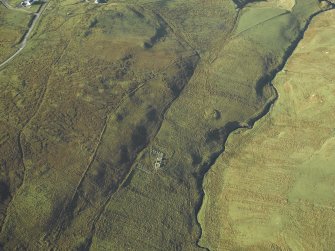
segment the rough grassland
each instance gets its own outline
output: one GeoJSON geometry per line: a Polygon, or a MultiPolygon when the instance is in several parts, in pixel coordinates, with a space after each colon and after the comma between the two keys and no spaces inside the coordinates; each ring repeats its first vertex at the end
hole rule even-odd
{"type": "Polygon", "coordinates": [[[17,46],[21,39],[23,35],[27,30],[27,27],[31,17],[29,14],[21,12],[13,11],[8,11],[1,2],[0,5],[0,63],[7,59],[11,54],[17,50],[16,46],[17,46]]]}
{"type": "Polygon", "coordinates": [[[279,93],[279,98],[270,113],[250,130],[242,130],[232,135],[227,142],[226,151],[218,160],[205,177],[205,200],[199,217],[203,230],[202,245],[214,250],[333,250],[335,243],[334,200],[335,168],[334,164],[335,138],[334,124],[335,120],[335,89],[334,82],[335,76],[331,66],[335,59],[335,39],[334,35],[335,11],[329,11],[314,18],[303,39],[283,70],[273,82],[279,93]]]}
{"type": "Polygon", "coordinates": [[[7,211],[8,217],[3,229],[8,233],[6,243],[10,246],[27,247],[26,240],[30,242],[30,248],[37,248],[41,234],[53,240],[58,238],[58,233],[74,220],[72,226],[79,225],[82,229],[77,233],[81,236],[87,236],[92,227],[86,221],[91,217],[95,218],[99,211],[95,209],[104,203],[109,194],[113,193],[127,173],[132,160],[154,133],[164,111],[170,102],[176,97],[191,74],[197,59],[193,52],[183,47],[165,26],[162,39],[156,35],[163,25],[151,12],[140,9],[108,5],[100,7],[86,4],[76,6],[52,2],[25,52],[1,73],[4,92],[12,92],[14,103],[8,95],[4,99],[3,109],[13,109],[9,117],[2,116],[7,125],[2,126],[5,136],[2,145],[3,153],[8,149],[3,158],[5,172],[3,184],[11,183],[11,193],[15,192],[15,183],[11,181],[15,167],[20,176],[24,172],[23,183],[16,182],[20,188],[13,199],[12,205],[7,211]],[[92,207],[93,213],[85,215],[85,220],[81,221],[82,217],[76,216],[76,205],[81,208],[81,195],[88,191],[97,203],[92,207]],[[95,184],[100,185],[101,198],[91,190],[95,184]],[[19,60],[37,64],[19,66],[19,60]],[[18,141],[17,152],[9,152],[18,141]],[[13,161],[17,155],[20,162],[21,168],[13,161]],[[13,80],[8,83],[8,76],[13,76],[13,80]],[[89,230],[85,234],[83,224],[89,230]]]}
{"type": "Polygon", "coordinates": [[[269,22],[269,26],[265,26],[273,36],[265,36],[257,29],[253,32],[246,33],[242,36],[232,37],[222,50],[218,52],[212,63],[199,65],[193,77],[177,100],[171,107],[167,114],[159,132],[150,145],[139,156],[133,170],[126,183],[108,204],[98,223],[91,247],[96,250],[115,249],[125,250],[138,245],[140,250],[164,250],[162,246],[172,250],[192,250],[196,248],[192,243],[199,233],[194,220],[196,213],[194,208],[199,198],[197,193],[202,172],[223,148],[222,147],[227,132],[239,126],[238,122],[226,125],[228,121],[236,121],[245,122],[249,117],[263,109],[263,98],[273,95],[269,87],[263,89],[260,83],[259,92],[253,84],[257,83],[259,78],[274,69],[281,61],[290,42],[281,37],[281,31],[286,30],[288,36],[292,39],[299,34],[299,25],[293,15],[288,15],[277,22],[269,22]],[[150,166],[152,149],[157,149],[166,154],[167,162],[162,170],[155,172],[150,166]],[[262,45],[253,47],[254,53],[250,44],[255,41],[262,45]],[[108,224],[111,218],[115,225],[108,224]],[[128,241],[113,241],[122,238],[128,241]],[[245,66],[243,70],[238,70],[241,65],[245,66]],[[249,58],[244,55],[248,51],[249,58]],[[252,60],[257,64],[247,61],[252,60]]]}
{"type": "Polygon", "coordinates": [[[292,11],[277,16],[277,10],[258,26],[255,15],[247,16],[256,21],[254,26],[235,32],[246,16],[229,0],[155,1],[119,1],[106,4],[69,0],[64,1],[50,0],[25,49],[0,72],[0,118],[1,186],[5,188],[1,196],[2,213],[1,218],[0,248],[7,250],[23,249],[32,250],[193,250],[201,249],[197,242],[202,232],[196,218],[201,200],[203,175],[223,150],[225,141],[229,133],[239,127],[252,125],[255,118],[259,117],[276,95],[269,81],[284,63],[299,40],[309,17],[320,10],[318,1],[298,1],[292,11]],[[157,152],[163,153],[162,167],[154,168],[157,152]]]}

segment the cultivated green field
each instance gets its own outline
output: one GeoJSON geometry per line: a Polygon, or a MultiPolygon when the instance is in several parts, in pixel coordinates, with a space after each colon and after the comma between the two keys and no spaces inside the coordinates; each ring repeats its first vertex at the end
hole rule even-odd
{"type": "Polygon", "coordinates": [[[199,218],[203,231],[201,244],[214,250],[332,250],[334,246],[335,226],[334,216],[335,160],[334,156],[335,146],[334,114],[335,102],[334,71],[329,67],[334,60],[335,44],[334,29],[335,11],[329,11],[314,18],[303,39],[281,73],[277,75],[273,82],[279,93],[279,98],[268,115],[258,122],[252,130],[241,130],[233,134],[226,143],[226,150],[207,174],[205,180],[205,200],[199,218]]]}
{"type": "Polygon", "coordinates": [[[276,92],[270,81],[282,67],[301,38],[309,19],[328,7],[315,0],[277,1],[250,3],[246,1],[237,4],[230,0],[109,1],[105,4],[95,4],[91,1],[49,0],[23,51],[0,71],[0,162],[1,214],[0,250],[201,250],[205,242],[198,243],[201,233],[207,233],[208,225],[199,225],[197,216],[202,200],[202,183],[204,175],[224,150],[225,141],[230,133],[239,127],[249,127],[267,112],[269,106],[276,98],[276,92]]]}

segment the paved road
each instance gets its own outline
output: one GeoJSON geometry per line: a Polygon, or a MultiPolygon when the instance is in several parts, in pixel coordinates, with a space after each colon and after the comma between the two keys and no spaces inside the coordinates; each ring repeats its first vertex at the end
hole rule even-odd
{"type": "MultiPolygon", "coordinates": [[[[33,19],[33,23],[32,21],[28,30],[25,34],[21,42],[17,51],[6,60],[0,64],[0,69],[7,65],[10,61],[14,59],[25,47],[29,37],[37,22],[39,18],[45,9],[47,4],[48,3],[43,3],[43,6],[39,9],[37,13],[34,13],[33,19]]],[[[10,6],[6,0],[0,0],[5,7],[10,10],[20,10],[22,9],[14,8],[11,5],[10,6]]]]}

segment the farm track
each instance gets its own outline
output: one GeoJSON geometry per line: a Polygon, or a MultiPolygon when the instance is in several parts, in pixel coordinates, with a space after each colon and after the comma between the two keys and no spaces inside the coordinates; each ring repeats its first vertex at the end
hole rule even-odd
{"type": "MultiPolygon", "coordinates": [[[[47,243],[53,242],[54,244],[58,240],[64,225],[66,225],[66,222],[61,222],[66,211],[67,211],[67,207],[71,205],[75,199],[79,189],[85,178],[90,168],[96,157],[97,152],[101,144],[102,140],[107,128],[110,117],[124,102],[126,98],[123,98],[120,102],[106,117],[105,122],[99,137],[98,141],[91,159],[80,180],[70,200],[63,209],[62,209],[58,218],[59,219],[55,230],[50,229],[51,231],[44,237],[47,243]]],[[[135,4],[117,3],[118,5],[133,6],[142,8],[151,12],[155,15],[157,19],[161,21],[171,32],[177,39],[180,43],[192,49],[193,52],[201,59],[199,52],[195,49],[187,39],[185,35],[174,26],[169,20],[158,11],[153,9],[146,6],[135,4]]],[[[101,208],[94,218],[91,232],[90,236],[86,238],[87,242],[85,246],[88,250],[91,245],[92,241],[95,231],[97,223],[105,211],[109,203],[113,197],[121,188],[124,183],[134,170],[134,163],[132,163],[130,169],[126,175],[118,186],[117,190],[111,193],[103,204],[101,208]]],[[[177,97],[170,101],[165,107],[162,111],[160,115],[161,118],[159,122],[157,127],[149,138],[150,139],[140,152],[136,155],[139,156],[143,152],[155,137],[159,131],[164,120],[166,112],[178,97],[182,94],[183,88],[177,97]]],[[[233,33],[238,23],[239,13],[237,13],[233,28],[229,33],[233,33]]],[[[200,71],[197,69],[191,78],[188,82],[193,81],[198,77],[200,71]]],[[[132,94],[136,92],[145,85],[146,81],[138,87],[128,94],[132,94]]],[[[230,37],[225,40],[224,44],[228,43],[230,37]]],[[[206,64],[201,67],[207,66],[206,64]]]]}
{"type": "MultiPolygon", "coordinates": [[[[57,241],[63,228],[63,225],[65,225],[65,222],[60,222],[62,221],[67,210],[71,206],[75,199],[78,193],[79,189],[92,165],[96,158],[97,151],[98,151],[101,144],[108,125],[108,120],[109,122],[111,116],[124,104],[128,96],[135,93],[146,85],[148,81],[153,80],[156,76],[156,75],[148,79],[144,79],[141,84],[131,91],[125,94],[119,103],[106,115],[105,122],[100,134],[97,144],[90,160],[84,172],[77,185],[71,198],[68,203],[64,206],[59,215],[58,220],[55,225],[56,229],[55,230],[49,229],[51,230],[45,237],[45,239],[51,238],[53,241],[57,241]]],[[[103,210],[96,215],[99,215],[95,218],[99,218],[113,195],[118,192],[133,170],[131,167],[128,173],[118,186],[117,190],[110,194],[103,206],[103,210]]],[[[165,106],[161,114],[161,119],[158,123],[158,127],[153,134],[154,136],[148,137],[153,139],[158,132],[162,123],[164,119],[164,115],[162,116],[168,109],[170,107],[177,97],[165,106]]],[[[167,66],[163,68],[160,72],[162,72],[167,69],[177,61],[173,61],[167,66]]],[[[136,155],[138,156],[146,147],[146,146],[150,144],[150,141],[148,141],[147,145],[143,147],[143,149],[136,155]]],[[[94,220],[94,224],[99,220],[94,220]]]]}
{"type": "Polygon", "coordinates": [[[286,15],[290,13],[289,11],[282,13],[267,19],[252,26],[246,29],[241,31],[233,36],[231,37],[233,38],[237,37],[246,32],[254,28],[267,22],[275,19],[282,16],[286,15]]]}
{"type": "MultiPolygon", "coordinates": [[[[85,249],[88,250],[90,249],[92,243],[92,239],[94,235],[96,230],[96,226],[111,200],[118,192],[122,187],[134,170],[134,163],[137,161],[134,161],[131,166],[128,172],[121,182],[118,186],[117,190],[111,193],[103,204],[99,212],[98,212],[93,220],[92,228],[90,234],[86,239],[85,249]]],[[[174,35],[180,43],[185,45],[192,49],[195,54],[201,59],[199,52],[194,48],[183,33],[177,30],[177,28],[168,21],[168,19],[159,12],[153,9],[142,6],[144,5],[130,4],[123,4],[127,6],[131,6],[141,7],[155,14],[158,20],[162,21],[174,35]]],[[[101,143],[108,124],[109,117],[114,113],[110,112],[107,117],[92,158],[88,166],[78,184],[72,197],[69,204],[71,204],[74,200],[79,188],[87,174],[91,166],[94,161],[99,147],[101,143]]],[[[178,97],[181,95],[185,87],[185,85],[178,96],[172,100],[165,106],[160,115],[161,118],[159,122],[157,127],[149,138],[150,139],[140,152],[136,155],[135,160],[148,146],[158,133],[165,118],[165,115],[167,111],[178,97]]],[[[53,235],[56,238],[52,240],[57,241],[59,237],[62,230],[62,223],[53,235]]],[[[236,28],[238,21],[239,15],[238,11],[232,30],[230,32],[231,35],[236,28]]],[[[188,82],[195,81],[194,79],[198,78],[199,72],[198,68],[188,82]]],[[[115,111],[125,102],[121,101],[115,109],[115,111]]],[[[132,93],[135,93],[138,89],[142,88],[144,84],[136,88],[132,93]]],[[[58,218],[62,219],[63,212],[67,209],[63,208],[62,212],[58,218]]],[[[229,43],[230,37],[224,40],[224,44],[229,43]]],[[[53,238],[49,234],[49,238],[53,238]]]]}
{"type": "Polygon", "coordinates": [[[151,9],[148,9],[151,11],[156,15],[159,20],[163,21],[163,22],[171,31],[174,34],[181,44],[185,44],[195,52],[200,59],[201,57],[201,56],[199,52],[197,50],[191,43],[192,42],[188,41],[186,37],[188,37],[182,32],[177,30],[177,29],[171,22],[170,23],[166,17],[165,17],[159,12],[155,10],[151,9]]]}
{"type": "MultiPolygon", "coordinates": [[[[151,137],[149,137],[150,139],[140,152],[138,153],[133,162],[130,169],[127,174],[118,187],[116,191],[111,194],[106,200],[102,207],[101,211],[97,214],[95,219],[93,221],[92,229],[90,235],[86,240],[87,242],[85,246],[86,250],[90,250],[91,245],[92,243],[92,239],[95,233],[96,229],[96,225],[105,211],[108,205],[113,197],[122,187],[134,170],[134,164],[138,156],[144,151],[145,151],[148,146],[158,133],[160,130],[162,125],[165,118],[166,113],[171,106],[174,102],[182,93],[186,85],[185,85],[180,92],[177,97],[172,100],[165,106],[160,114],[161,120],[156,124],[158,124],[151,137]]],[[[176,28],[169,22],[167,20],[162,14],[152,9],[146,8],[139,6],[150,11],[154,13],[158,19],[162,21],[166,25],[179,41],[181,44],[185,44],[194,51],[201,61],[201,57],[199,53],[184,36],[183,33],[178,32],[176,28]]],[[[199,71],[196,71],[188,82],[194,80],[195,76],[197,76],[199,71]]],[[[85,174],[88,172],[86,170],[85,174]]]]}
{"type": "MultiPolygon", "coordinates": [[[[33,14],[32,21],[29,27],[27,32],[26,32],[21,40],[21,42],[17,51],[13,54],[6,60],[0,64],[0,70],[5,67],[9,63],[17,56],[19,55],[21,51],[25,48],[30,35],[38,21],[40,17],[41,17],[49,2],[45,3],[43,3],[37,12],[33,14]]],[[[22,11],[28,13],[30,12],[16,8],[15,8],[8,4],[8,2],[4,0],[0,0],[7,9],[14,11],[22,11]]]]}
{"type": "MultiPolygon", "coordinates": [[[[38,96],[37,106],[36,110],[33,112],[32,116],[27,119],[27,120],[22,126],[18,133],[18,141],[17,139],[20,156],[20,158],[22,162],[23,172],[21,184],[19,186],[16,190],[16,192],[9,203],[9,204],[14,200],[18,190],[23,186],[25,179],[26,166],[25,163],[25,156],[23,148],[22,138],[22,134],[24,130],[36,116],[38,113],[43,103],[47,89],[48,82],[51,74],[52,74],[52,69],[51,71],[48,75],[45,86],[43,88],[39,97],[38,96]]],[[[69,42],[65,47],[59,58],[55,60],[54,65],[58,62],[65,52],[68,47],[69,42]]],[[[5,223],[7,216],[7,212],[4,220],[5,223]]],[[[3,229],[2,228],[0,229],[0,233],[1,235],[3,229]]],[[[3,223],[2,227],[5,225],[3,223]]],[[[7,208],[8,210],[8,205],[7,208]]]]}
{"type": "MultiPolygon", "coordinates": [[[[96,157],[97,150],[98,150],[104,135],[111,115],[125,102],[125,96],[113,111],[111,111],[107,114],[104,125],[102,128],[96,147],[90,161],[81,178],[77,186],[70,202],[70,204],[73,200],[89,169],[96,157]]],[[[93,223],[93,225],[90,237],[88,237],[88,247],[89,249],[95,231],[96,225],[100,218],[103,214],[110,201],[113,197],[120,189],[129,176],[134,170],[133,163],[128,173],[122,181],[115,192],[112,193],[106,200],[104,204],[98,213],[97,213],[93,223]]],[[[196,54],[200,57],[199,53],[192,46],[188,40],[186,39],[184,34],[175,27],[164,17],[160,13],[153,10],[150,10],[161,20],[168,26],[171,31],[181,43],[187,44],[196,54]]],[[[25,47],[31,31],[32,31],[38,19],[42,13],[40,9],[38,14],[34,14],[35,19],[23,39],[19,50],[15,52],[12,56],[0,65],[0,68],[6,65],[21,52],[21,50],[25,47]]],[[[270,108],[275,102],[277,98],[278,94],[277,93],[274,99],[269,101],[259,115],[252,118],[248,121],[254,121],[246,126],[242,126],[238,128],[252,128],[252,124],[259,120],[265,115],[266,115],[270,108]]],[[[38,106],[37,110],[24,126],[19,134],[19,146],[21,150],[22,154],[22,159],[24,159],[24,154],[22,150],[21,139],[21,134],[23,130],[30,122],[35,116],[42,105],[47,87],[45,87],[39,99],[38,106]]],[[[161,119],[158,123],[158,127],[154,132],[151,140],[155,138],[161,127],[161,125],[165,118],[165,113],[173,103],[181,94],[181,93],[174,99],[165,107],[160,115],[161,119]]],[[[225,39],[223,45],[217,47],[213,52],[217,51],[227,44],[234,36],[230,36],[225,39]]],[[[233,34],[238,22],[239,12],[235,21],[234,26],[230,33],[233,34]]],[[[134,93],[145,85],[146,81],[144,83],[129,93],[134,93]]],[[[193,81],[197,74],[196,71],[189,81],[193,81]]],[[[144,151],[151,141],[149,140],[147,144],[142,151],[144,151]]],[[[2,3],[7,2],[4,0],[0,0],[2,3]]],[[[60,227],[58,234],[62,229],[60,227]]],[[[214,59],[211,63],[212,63],[216,60],[214,59]]],[[[275,92],[276,94],[276,90],[273,86],[275,92]]],[[[142,152],[140,151],[137,156],[142,152]]],[[[65,207],[62,212],[65,211],[65,207]]],[[[206,66],[207,64],[202,65],[206,66]]],[[[199,223],[200,229],[201,227],[199,223]]]]}
{"type": "Polygon", "coordinates": [[[12,9],[12,6],[9,5],[7,1],[3,0],[0,0],[1,3],[8,9],[12,9]]]}
{"type": "MultiPolygon", "coordinates": [[[[145,151],[152,141],[156,136],[160,130],[163,123],[165,119],[165,116],[168,110],[172,105],[175,101],[181,94],[185,88],[187,84],[187,82],[180,92],[178,96],[173,99],[168,103],[165,106],[160,114],[160,118],[161,117],[157,123],[157,128],[152,132],[152,136],[148,137],[149,139],[147,143],[143,148],[144,149],[140,150],[134,159],[133,163],[131,165],[130,169],[125,177],[118,187],[116,191],[109,196],[106,201],[102,208],[101,212],[96,216],[98,217],[94,220],[93,227],[91,232],[91,236],[88,239],[89,242],[87,246],[87,250],[89,250],[92,242],[92,239],[95,233],[96,225],[96,224],[104,213],[112,198],[123,186],[128,179],[135,170],[135,163],[137,159],[141,154],[141,153],[145,151]]],[[[139,169],[145,172],[147,172],[142,169],[139,169]]]]}
{"type": "MultiPolygon", "coordinates": [[[[27,31],[22,39],[22,41],[18,50],[4,62],[0,64],[0,70],[4,67],[22,51],[26,45],[28,38],[35,26],[39,18],[47,6],[47,4],[42,4],[44,5],[39,8],[38,13],[34,14],[29,30],[27,31]]],[[[38,103],[36,111],[33,114],[22,127],[19,132],[17,136],[19,138],[17,139],[18,149],[20,154],[20,158],[22,162],[23,172],[21,184],[19,186],[16,190],[17,191],[21,187],[24,182],[24,175],[26,168],[24,162],[24,154],[22,146],[22,132],[27,125],[28,125],[31,120],[36,114],[43,100],[46,89],[46,88],[47,87],[43,88],[42,93],[38,99],[38,103]]],[[[5,0],[0,0],[1,2],[7,9],[15,11],[21,11],[21,10],[22,9],[17,9],[13,7],[5,0]]],[[[6,212],[2,223],[6,221],[7,216],[7,212],[6,212]]],[[[11,199],[8,205],[14,200],[15,196],[15,193],[14,195],[11,199]]],[[[4,224],[3,223],[0,230],[1,234],[3,229],[4,224]]],[[[22,11],[27,12],[28,11],[23,10],[22,11]]],[[[7,205],[6,211],[7,211],[8,207],[7,205]]]]}
{"type": "MultiPolygon", "coordinates": [[[[54,61],[50,66],[45,66],[40,70],[42,71],[48,68],[50,68],[47,78],[45,82],[46,83],[43,87],[37,101],[36,109],[33,113],[26,121],[22,126],[18,134],[18,145],[20,156],[20,157],[22,161],[23,170],[22,181],[18,188],[17,187],[16,191],[9,204],[9,206],[11,202],[15,200],[15,197],[18,191],[23,185],[25,181],[25,173],[26,169],[25,160],[25,154],[23,149],[22,134],[24,130],[28,127],[31,122],[36,116],[39,112],[44,103],[46,94],[48,89],[48,85],[49,79],[52,74],[53,70],[53,68],[61,59],[65,54],[72,40],[69,40],[64,47],[59,56],[54,61]]],[[[0,230],[0,235],[2,232],[4,224],[2,224],[2,226],[0,230]]],[[[7,217],[7,212],[6,214],[3,222],[5,222],[7,217]]],[[[8,211],[8,207],[7,205],[7,209],[8,211]]]]}
{"type": "MultiPolygon", "coordinates": [[[[38,13],[34,13],[33,20],[30,26],[28,32],[24,36],[20,45],[19,49],[9,58],[5,62],[1,63],[0,68],[4,67],[14,59],[25,47],[27,43],[29,37],[34,28],[43,12],[47,6],[47,4],[45,4],[39,9],[38,13]]],[[[22,135],[23,131],[37,115],[41,107],[44,100],[45,95],[47,91],[47,86],[45,86],[42,91],[39,98],[38,97],[37,108],[33,114],[26,122],[23,126],[18,135],[18,143],[19,151],[21,155],[25,173],[24,158],[24,153],[23,148],[22,135]]],[[[80,185],[84,179],[91,165],[95,159],[96,153],[98,149],[104,135],[108,122],[109,118],[113,112],[110,112],[106,118],[105,124],[100,135],[97,146],[93,155],[92,159],[89,164],[82,177],[80,180],[73,197],[73,199],[80,185]]],[[[6,8],[14,11],[19,10],[12,7],[4,0],[0,0],[5,6],[6,8]]],[[[145,81],[134,90],[127,94],[135,93],[138,90],[144,86],[147,81],[145,81]]],[[[61,55],[55,62],[55,63],[59,61],[64,54],[69,45],[69,42],[61,55]]],[[[125,102],[125,96],[119,104],[114,110],[115,110],[125,102]]],[[[23,175],[23,180],[20,186],[21,188],[24,183],[24,179],[25,175],[23,175]]],[[[165,108],[166,111],[173,101],[165,108]]],[[[182,38],[175,34],[178,40],[182,38]]],[[[167,68],[175,62],[171,62],[166,68],[167,68]]],[[[170,27],[170,29],[174,35],[173,30],[170,27]]],[[[160,127],[155,131],[158,132],[160,127]]],[[[98,217],[100,219],[101,212],[98,217]]],[[[160,124],[163,121],[162,117],[160,124]]],[[[11,201],[15,198],[15,194],[13,198],[11,201]]],[[[50,78],[51,71],[49,75],[50,78]]],[[[132,172],[130,170],[129,174],[132,172]]],[[[127,177],[123,180],[125,181],[127,177]]]]}
{"type": "MultiPolygon", "coordinates": [[[[44,238],[46,240],[58,241],[57,240],[59,237],[65,222],[61,222],[66,211],[68,206],[72,204],[78,192],[79,188],[83,182],[93,162],[95,161],[97,152],[100,146],[108,125],[108,121],[112,115],[125,101],[128,95],[136,93],[140,89],[150,80],[146,79],[140,85],[130,92],[124,95],[124,96],[116,107],[106,115],[104,126],[102,128],[98,141],[91,158],[80,179],[70,200],[63,208],[60,213],[57,221],[55,225],[56,229],[54,230],[50,229],[49,234],[48,232],[44,238]]],[[[160,13],[149,8],[145,8],[143,5],[122,3],[110,3],[110,5],[120,5],[140,7],[151,12],[155,15],[157,19],[163,22],[177,39],[180,43],[185,45],[192,49],[196,56],[200,58],[199,54],[186,39],[183,35],[176,31],[176,30],[160,13]]],[[[129,172],[119,185],[116,191],[112,193],[102,207],[103,207],[102,211],[97,214],[96,220],[94,220],[94,225],[99,219],[114,194],[118,192],[118,191],[122,185],[127,179],[133,170],[133,168],[130,168],[129,172]]],[[[158,123],[158,127],[150,138],[153,139],[160,129],[161,125],[164,120],[165,114],[168,109],[172,104],[179,96],[180,94],[170,102],[165,107],[160,115],[162,117],[158,123]]],[[[165,70],[175,63],[175,61],[165,67],[161,71],[165,70]]],[[[136,155],[138,156],[147,146],[146,146],[136,155]]],[[[149,141],[147,145],[149,145],[151,141],[149,141]]]]}

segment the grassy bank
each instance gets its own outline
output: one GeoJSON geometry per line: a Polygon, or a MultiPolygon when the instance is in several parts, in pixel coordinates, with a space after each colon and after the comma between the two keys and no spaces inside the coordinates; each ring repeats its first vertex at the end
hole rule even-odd
{"type": "Polygon", "coordinates": [[[333,60],[334,44],[332,33],[334,18],[334,10],[315,16],[303,39],[283,70],[273,81],[279,93],[279,98],[270,113],[255,125],[252,130],[242,130],[232,135],[228,141],[225,152],[211,169],[205,179],[205,201],[199,217],[204,230],[201,244],[213,250],[287,250],[329,250],[333,248],[334,224],[330,219],[334,216],[334,179],[334,159],[331,154],[334,150],[333,110],[334,104],[332,79],[334,75],[329,66],[333,60]]]}

